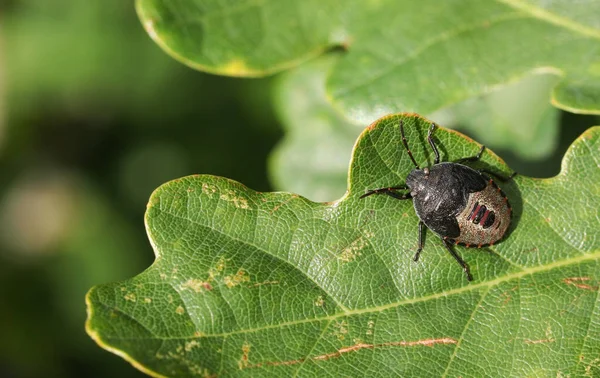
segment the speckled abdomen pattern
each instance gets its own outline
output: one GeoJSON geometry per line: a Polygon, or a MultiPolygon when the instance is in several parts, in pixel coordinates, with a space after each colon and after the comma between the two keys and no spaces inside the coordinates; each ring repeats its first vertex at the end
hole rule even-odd
{"type": "Polygon", "coordinates": [[[492,179],[489,179],[487,186],[484,190],[470,194],[466,206],[457,218],[460,229],[460,236],[452,241],[458,244],[462,244],[468,247],[481,247],[492,245],[502,239],[506,233],[510,225],[512,210],[505,194],[492,179]]]}

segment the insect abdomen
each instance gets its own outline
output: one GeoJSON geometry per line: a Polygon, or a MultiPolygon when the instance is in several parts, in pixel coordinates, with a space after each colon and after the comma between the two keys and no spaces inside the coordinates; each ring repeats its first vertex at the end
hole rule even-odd
{"type": "Polygon", "coordinates": [[[464,209],[457,217],[460,230],[460,235],[453,242],[466,245],[468,247],[482,247],[494,244],[503,238],[510,224],[512,210],[506,196],[493,180],[489,179],[486,187],[481,191],[470,194],[464,209]]]}
{"type": "Polygon", "coordinates": [[[476,202],[473,207],[472,211],[467,220],[475,224],[480,224],[483,229],[487,229],[493,225],[495,220],[495,215],[494,211],[490,210],[484,205],[483,205],[478,202],[476,202]]]}

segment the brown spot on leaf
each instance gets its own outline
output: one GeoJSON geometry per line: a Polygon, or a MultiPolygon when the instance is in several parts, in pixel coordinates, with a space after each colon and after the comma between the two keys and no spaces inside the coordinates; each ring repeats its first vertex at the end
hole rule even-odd
{"type": "Polygon", "coordinates": [[[593,375],[592,368],[596,368],[594,369],[596,372],[600,369],[597,368],[600,368],[600,358],[596,358],[590,362],[585,368],[585,376],[588,377],[593,377],[597,375],[593,375]]]}
{"type": "Polygon", "coordinates": [[[504,306],[509,303],[509,302],[512,298],[512,297],[511,293],[518,289],[518,286],[515,286],[510,289],[506,291],[504,291],[501,295],[504,299],[502,303],[503,307],[504,306]]]}
{"type": "Polygon", "coordinates": [[[550,325],[548,325],[546,329],[545,334],[546,338],[544,339],[535,339],[537,340],[526,339],[525,338],[524,343],[529,344],[535,344],[550,343],[555,341],[552,334],[552,330],[550,325]]]}
{"type": "Polygon", "coordinates": [[[373,333],[373,329],[375,324],[373,320],[369,320],[367,324],[367,328],[366,335],[372,335],[373,333]]]}
{"type": "Polygon", "coordinates": [[[526,339],[523,341],[527,344],[538,344],[554,342],[556,340],[552,339],[544,339],[532,340],[526,339]]]}
{"type": "Polygon", "coordinates": [[[299,196],[296,194],[292,194],[288,199],[276,205],[270,212],[271,215],[285,205],[294,199],[298,198],[299,196]]]}
{"type": "Polygon", "coordinates": [[[245,209],[249,209],[249,205],[247,200],[246,199],[242,197],[237,195],[233,190],[227,190],[225,193],[221,194],[219,198],[222,200],[233,203],[233,204],[236,208],[245,209]]]}
{"type": "Polygon", "coordinates": [[[239,369],[243,369],[244,368],[249,367],[249,352],[250,354],[251,345],[246,342],[242,345],[242,355],[239,361],[238,360],[238,365],[239,369]]]}
{"type": "Polygon", "coordinates": [[[219,276],[226,266],[226,261],[224,257],[220,257],[220,258],[215,266],[209,269],[209,277],[208,282],[212,281],[215,277],[219,276]]]}
{"type": "Polygon", "coordinates": [[[202,186],[202,192],[210,197],[212,197],[212,193],[213,195],[217,190],[215,186],[205,183],[203,183],[202,186]]]}
{"type": "Polygon", "coordinates": [[[361,236],[345,248],[342,251],[338,256],[338,259],[345,263],[354,261],[357,257],[361,255],[361,250],[368,244],[364,237],[361,236]]]}
{"type": "MultiPolygon", "coordinates": [[[[382,343],[378,344],[358,343],[351,346],[341,348],[334,352],[320,355],[308,358],[308,360],[319,361],[323,361],[340,357],[344,354],[349,353],[356,352],[362,349],[374,349],[390,347],[406,347],[423,346],[432,347],[439,344],[444,345],[453,344],[457,344],[457,340],[450,338],[433,338],[431,339],[427,339],[412,341],[403,341],[382,343]]],[[[283,366],[299,364],[307,360],[306,358],[301,358],[301,359],[282,361],[269,361],[252,365],[244,366],[247,368],[257,368],[265,366],[283,366]]]]}
{"type": "Polygon", "coordinates": [[[249,282],[250,278],[247,274],[243,269],[239,269],[236,274],[224,277],[224,282],[227,287],[230,288],[240,285],[242,283],[249,282]]]}
{"type": "Polygon", "coordinates": [[[276,285],[280,283],[280,281],[274,280],[272,281],[265,281],[251,285],[253,287],[257,287],[267,285],[276,285]]]}
{"type": "Polygon", "coordinates": [[[345,336],[348,332],[348,324],[346,321],[342,320],[341,322],[336,322],[334,326],[333,334],[339,339],[337,340],[343,341],[345,338],[345,336]]]}
{"type": "Polygon", "coordinates": [[[580,289],[593,291],[597,291],[599,287],[596,285],[592,285],[582,282],[589,282],[591,279],[588,277],[573,277],[569,278],[566,278],[561,281],[568,285],[572,285],[580,289]]]}
{"type": "Polygon", "coordinates": [[[505,292],[500,296],[504,297],[504,299],[502,303],[502,305],[504,305],[508,304],[508,303],[511,299],[512,298],[511,295],[506,292],[505,292]]]}
{"type": "Polygon", "coordinates": [[[136,297],[135,293],[127,293],[124,297],[125,300],[133,302],[136,302],[136,297]]]}
{"type": "Polygon", "coordinates": [[[321,296],[318,296],[315,302],[315,306],[319,307],[323,307],[323,306],[325,302],[323,296],[319,295],[321,296]]]}
{"type": "Polygon", "coordinates": [[[192,341],[186,342],[184,347],[186,352],[190,352],[193,348],[198,346],[201,344],[196,340],[190,340],[192,341]]]}
{"type": "Polygon", "coordinates": [[[181,287],[183,289],[189,289],[194,291],[197,293],[199,293],[203,291],[209,291],[213,289],[212,285],[207,281],[205,281],[198,279],[189,279],[189,280],[182,284],[181,287]]]}

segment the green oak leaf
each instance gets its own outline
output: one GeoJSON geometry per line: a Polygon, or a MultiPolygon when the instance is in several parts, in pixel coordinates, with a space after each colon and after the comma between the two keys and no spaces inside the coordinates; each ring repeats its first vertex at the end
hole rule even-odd
{"type": "Polygon", "coordinates": [[[435,113],[429,116],[435,121],[451,128],[457,127],[468,132],[486,146],[510,150],[520,157],[527,159],[540,159],[546,157],[555,150],[557,143],[560,119],[560,111],[549,103],[549,93],[557,81],[554,75],[531,75],[517,82],[512,83],[480,96],[471,98],[435,113]]]}
{"type": "MultiPolygon", "coordinates": [[[[269,170],[272,183],[276,189],[296,193],[317,201],[330,201],[343,195],[347,186],[347,157],[363,127],[344,118],[329,102],[324,88],[327,74],[339,59],[341,54],[327,54],[291,70],[280,76],[274,91],[274,101],[280,119],[285,128],[285,136],[270,156],[269,170]]],[[[521,156],[538,158],[551,152],[555,147],[558,130],[558,110],[548,103],[548,92],[555,83],[555,77],[548,75],[533,75],[521,81],[497,89],[485,95],[467,100],[429,116],[433,121],[451,128],[457,126],[470,131],[482,143],[491,148],[506,148],[521,156]]]]}
{"type": "Polygon", "coordinates": [[[552,103],[560,108],[577,113],[600,113],[600,25],[596,16],[600,11],[600,3],[594,0],[570,1],[499,0],[493,1],[465,0],[448,1],[426,0],[417,2],[408,0],[349,1],[319,0],[277,0],[208,2],[200,0],[136,0],[138,14],[148,33],[164,50],[187,65],[209,72],[235,76],[262,76],[294,66],[333,47],[342,46],[348,51],[329,74],[327,91],[334,104],[350,118],[365,122],[399,109],[427,114],[489,91],[496,86],[516,81],[533,72],[551,73],[561,79],[552,92],[552,103]]]}
{"type": "MultiPolygon", "coordinates": [[[[379,119],[361,134],[354,149],[346,196],[332,203],[315,203],[291,193],[259,193],[226,178],[202,175],[187,177],[167,183],[152,194],[146,215],[146,226],[157,260],[145,272],[126,281],[98,286],[89,291],[87,332],[103,347],[127,359],[144,372],[157,376],[466,376],[579,376],[600,374],[600,312],[598,303],[600,280],[600,186],[600,126],[583,134],[567,151],[560,175],[546,180],[519,176],[502,186],[516,213],[507,239],[488,249],[455,248],[470,266],[475,280],[470,283],[436,236],[428,232],[420,262],[411,261],[417,244],[417,219],[410,201],[399,201],[383,195],[358,199],[367,189],[402,184],[413,166],[401,145],[398,124],[403,119],[409,144],[417,162],[423,166],[434,162],[426,138],[429,121],[413,114],[396,114],[379,119]]],[[[444,162],[476,154],[480,145],[460,134],[440,128],[434,134],[444,162]]],[[[509,173],[510,169],[489,150],[475,166],[509,173]]]]}

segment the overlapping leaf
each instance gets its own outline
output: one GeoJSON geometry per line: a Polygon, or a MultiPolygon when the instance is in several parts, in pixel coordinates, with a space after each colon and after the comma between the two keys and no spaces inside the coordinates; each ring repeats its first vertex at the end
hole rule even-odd
{"type": "MultiPolygon", "coordinates": [[[[281,75],[274,92],[275,104],[286,132],[284,138],[271,155],[269,169],[272,182],[276,189],[297,193],[317,201],[329,201],[339,197],[345,192],[347,184],[347,157],[351,152],[351,147],[363,128],[360,124],[351,122],[330,105],[324,88],[326,77],[341,54],[328,54],[281,75]]],[[[500,88],[488,94],[468,100],[430,115],[431,120],[451,128],[458,126],[467,129],[482,143],[491,148],[504,148],[526,157],[539,157],[550,153],[555,146],[558,130],[559,111],[548,103],[548,92],[555,83],[554,77],[547,75],[534,75],[520,82],[500,88]]]]}
{"type": "MultiPolygon", "coordinates": [[[[400,146],[398,123],[403,118],[413,153],[422,166],[433,161],[425,139],[428,121],[413,115],[395,115],[380,119],[360,136],[353,154],[347,195],[334,203],[314,203],[290,193],[257,193],[236,182],[212,176],[193,176],[167,183],[153,193],[145,219],[157,261],[146,271],[128,281],[97,286],[88,293],[88,332],[102,346],[120,355],[150,374],[169,376],[351,376],[355,375],[384,376],[539,376],[599,374],[600,330],[598,291],[600,283],[600,242],[599,224],[600,192],[600,128],[595,128],[582,135],[567,152],[560,176],[543,180],[517,176],[513,182],[503,186],[517,214],[509,238],[492,249],[457,249],[471,267],[475,280],[470,284],[435,236],[429,232],[421,262],[410,260],[416,246],[417,222],[411,203],[378,196],[358,199],[367,188],[402,184],[412,165],[400,146]]],[[[480,146],[461,135],[438,128],[436,135],[444,161],[473,155],[480,146]]],[[[487,151],[479,167],[509,171],[495,155],[487,151]]]]}
{"type": "Polygon", "coordinates": [[[384,1],[278,0],[205,2],[200,0],[137,0],[138,13],[151,37],[169,53],[189,65],[206,71],[235,76],[261,76],[293,66],[335,46],[345,46],[347,53],[331,72],[328,81],[328,91],[333,101],[348,117],[365,122],[400,109],[425,114],[489,91],[492,87],[515,81],[533,71],[550,72],[562,78],[552,94],[554,104],[566,110],[584,113],[600,113],[600,26],[593,16],[600,12],[598,3],[592,0],[580,1],[575,5],[568,0],[548,2],[517,0],[479,1],[475,0],[435,1],[384,1]]]}

